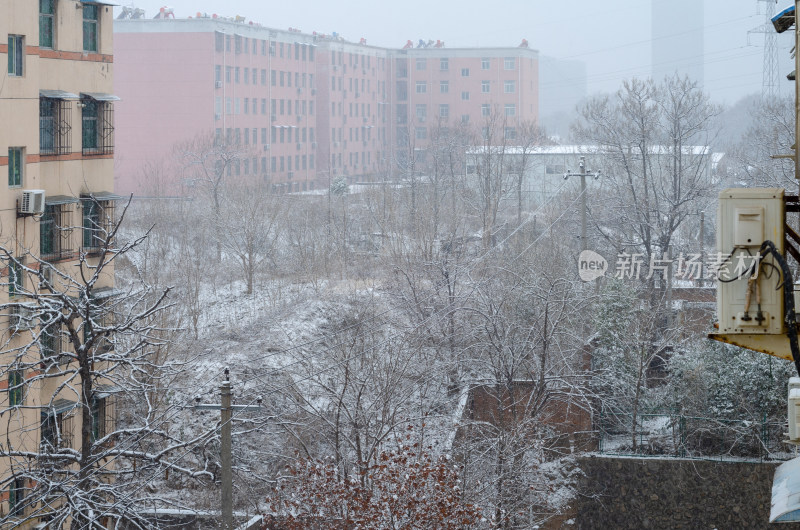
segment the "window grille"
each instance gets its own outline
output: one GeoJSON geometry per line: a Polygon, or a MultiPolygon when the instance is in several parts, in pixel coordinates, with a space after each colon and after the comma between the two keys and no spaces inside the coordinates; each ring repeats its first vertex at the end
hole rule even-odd
{"type": "Polygon", "coordinates": [[[70,101],[66,100],[42,97],[40,101],[40,155],[47,156],[69,154],[71,150],[71,122],[72,106],[70,101]]]}

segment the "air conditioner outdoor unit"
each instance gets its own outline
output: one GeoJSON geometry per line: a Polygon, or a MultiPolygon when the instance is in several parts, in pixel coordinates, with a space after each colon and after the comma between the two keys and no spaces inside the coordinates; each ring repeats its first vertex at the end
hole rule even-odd
{"type": "Polygon", "coordinates": [[[40,215],[44,213],[45,195],[45,190],[23,190],[20,205],[20,213],[28,215],[40,215]]]}
{"type": "Polygon", "coordinates": [[[218,88],[222,88],[222,81],[219,81],[219,80],[215,82],[215,87],[218,88]]]}
{"type": "Polygon", "coordinates": [[[11,313],[10,316],[10,328],[17,330],[29,330],[34,328],[36,324],[35,313],[33,309],[25,306],[14,306],[10,308],[11,313]]]}

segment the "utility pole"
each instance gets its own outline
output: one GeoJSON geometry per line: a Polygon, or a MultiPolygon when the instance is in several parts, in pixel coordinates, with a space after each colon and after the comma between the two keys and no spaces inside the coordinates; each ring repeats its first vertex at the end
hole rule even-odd
{"type": "Polygon", "coordinates": [[[579,173],[572,173],[569,169],[564,176],[565,180],[572,176],[579,176],[581,179],[581,201],[582,205],[581,210],[581,250],[588,250],[587,239],[587,214],[586,179],[587,175],[596,179],[601,175],[599,171],[592,172],[586,170],[585,161],[585,156],[581,156],[579,164],[579,173]]]}
{"type": "Polygon", "coordinates": [[[232,473],[232,437],[231,433],[232,411],[260,411],[262,398],[257,399],[258,405],[232,405],[232,389],[229,377],[229,370],[227,367],[224,372],[226,378],[220,386],[221,405],[209,404],[199,404],[200,398],[196,398],[195,410],[220,410],[221,434],[220,456],[221,470],[221,501],[222,529],[227,530],[233,530],[233,496],[232,473]]]}
{"type": "Polygon", "coordinates": [[[703,210],[700,213],[700,275],[699,284],[702,288],[705,284],[704,268],[705,258],[705,214],[703,210]]]}

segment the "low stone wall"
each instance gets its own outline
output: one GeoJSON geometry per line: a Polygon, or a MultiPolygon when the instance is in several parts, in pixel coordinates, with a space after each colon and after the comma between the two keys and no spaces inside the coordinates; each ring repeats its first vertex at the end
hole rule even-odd
{"type": "MultiPolygon", "coordinates": [[[[772,478],[777,464],[765,463],[718,462],[678,459],[636,458],[588,456],[580,459],[580,466],[585,473],[580,489],[581,495],[575,506],[577,527],[583,529],[754,529],[774,527],[768,523],[771,497],[772,478]]],[[[800,523],[775,526],[784,529],[800,529],[800,523]]]]}

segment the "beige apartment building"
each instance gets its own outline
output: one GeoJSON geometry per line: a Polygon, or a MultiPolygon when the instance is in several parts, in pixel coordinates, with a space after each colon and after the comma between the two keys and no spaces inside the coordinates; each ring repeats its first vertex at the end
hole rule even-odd
{"type": "MultiPolygon", "coordinates": [[[[0,198],[0,244],[18,260],[0,253],[2,276],[0,327],[0,527],[44,528],[51,508],[64,501],[56,497],[35,496],[37,457],[22,458],[12,452],[28,451],[32,454],[68,448],[80,451],[82,407],[91,407],[93,436],[102,436],[112,416],[108,391],[81,398],[75,369],[70,370],[69,348],[61,330],[43,329],[41,317],[22,306],[27,303],[41,307],[40,297],[56,289],[43,279],[59,277],[55,270],[75,275],[79,270],[79,256],[91,266],[96,243],[89,227],[98,225],[119,198],[113,195],[114,137],[112,79],[112,6],[103,1],[48,0],[1,0],[0,5],[0,60],[7,66],[0,77],[0,174],[7,176],[0,198]]],[[[114,283],[110,267],[93,292],[111,292],[114,283]]]]}

